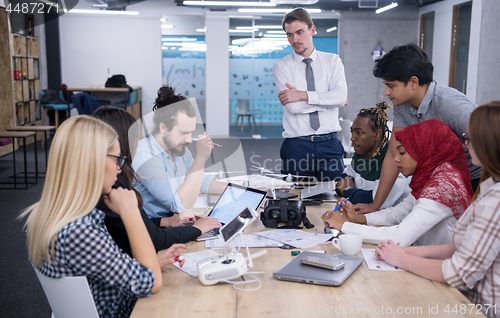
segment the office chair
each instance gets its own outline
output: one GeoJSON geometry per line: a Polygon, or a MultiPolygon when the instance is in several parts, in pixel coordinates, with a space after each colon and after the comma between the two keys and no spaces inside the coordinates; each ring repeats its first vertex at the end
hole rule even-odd
{"type": "Polygon", "coordinates": [[[64,318],[68,317],[75,318],[99,318],[98,314],[86,277],[81,276],[57,278],[51,278],[44,275],[35,269],[36,274],[41,284],[52,310],[52,318],[64,318]]]}
{"type": "Polygon", "coordinates": [[[74,106],[74,104],[72,103],[67,103],[64,99],[62,91],[59,91],[59,95],[61,99],[62,100],[66,102],[62,104],[54,104],[50,103],[46,104],[42,104],[41,100],[45,94],[44,90],[39,92],[39,97],[40,105],[44,108],[46,117],[48,118],[48,110],[54,110],[55,114],[55,122],[56,130],[58,129],[59,123],[59,111],[67,111],[67,115],[68,119],[70,115],[69,112],[74,106]]]}

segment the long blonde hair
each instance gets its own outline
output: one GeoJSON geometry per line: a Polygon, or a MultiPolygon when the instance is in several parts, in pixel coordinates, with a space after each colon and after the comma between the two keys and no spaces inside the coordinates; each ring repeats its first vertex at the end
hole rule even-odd
{"type": "MultiPolygon", "coordinates": [[[[468,130],[469,138],[476,156],[481,163],[482,167],[482,175],[479,183],[481,183],[491,177],[497,180],[500,178],[500,129],[497,128],[500,127],[500,101],[494,101],[477,107],[471,114],[469,119],[468,130]]],[[[471,201],[475,201],[480,192],[480,187],[478,187],[471,201]]]]}
{"type": "Polygon", "coordinates": [[[44,188],[40,201],[29,207],[22,213],[21,217],[29,215],[26,222],[27,232],[27,245],[29,257],[34,265],[42,266],[44,261],[53,261],[55,241],[60,230],[69,223],[88,214],[96,205],[101,195],[104,181],[106,155],[117,139],[117,134],[111,126],[97,119],[87,116],[78,116],[66,120],[58,129],[53,141],[50,152],[44,188]]]}

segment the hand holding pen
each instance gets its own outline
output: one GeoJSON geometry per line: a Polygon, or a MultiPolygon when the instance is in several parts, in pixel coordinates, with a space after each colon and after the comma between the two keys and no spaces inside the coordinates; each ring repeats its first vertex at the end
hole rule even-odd
{"type": "MultiPolygon", "coordinates": [[[[219,144],[212,142],[212,143],[214,147],[218,147],[222,148],[223,147],[219,144]]],[[[196,142],[198,139],[199,138],[192,138],[193,142],[196,142]]]]}

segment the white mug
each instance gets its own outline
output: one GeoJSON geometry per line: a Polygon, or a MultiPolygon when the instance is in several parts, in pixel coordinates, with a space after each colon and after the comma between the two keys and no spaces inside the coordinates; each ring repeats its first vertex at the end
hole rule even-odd
{"type": "Polygon", "coordinates": [[[344,254],[349,256],[353,256],[357,254],[361,249],[362,243],[362,237],[358,235],[352,234],[344,234],[339,236],[339,238],[335,238],[332,240],[332,244],[336,247],[344,254]]]}

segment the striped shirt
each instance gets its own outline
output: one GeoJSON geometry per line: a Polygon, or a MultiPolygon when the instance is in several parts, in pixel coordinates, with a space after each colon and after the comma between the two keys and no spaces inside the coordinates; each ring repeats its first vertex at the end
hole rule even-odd
{"type": "Polygon", "coordinates": [[[480,195],[469,207],[457,222],[453,230],[452,243],[455,247],[456,251],[451,258],[444,261],[442,267],[444,279],[453,287],[463,290],[465,296],[489,317],[500,317],[500,212],[500,182],[495,182],[491,177],[480,185],[480,195]]]}

